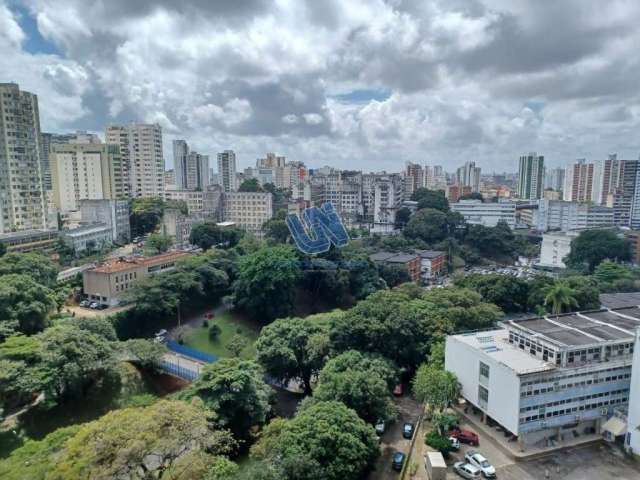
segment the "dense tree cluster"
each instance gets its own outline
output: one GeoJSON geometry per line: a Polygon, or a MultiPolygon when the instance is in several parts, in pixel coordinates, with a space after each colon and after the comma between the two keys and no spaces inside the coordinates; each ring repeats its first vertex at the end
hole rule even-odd
{"type": "Polygon", "coordinates": [[[130,216],[131,236],[138,237],[155,232],[160,224],[165,210],[168,209],[175,209],[180,210],[184,215],[188,214],[188,209],[185,201],[171,200],[165,200],[157,197],[137,198],[132,199],[130,207],[130,216]]]}
{"type": "Polygon", "coordinates": [[[571,243],[571,249],[569,254],[564,261],[568,266],[582,272],[592,273],[597,266],[604,260],[627,261],[630,257],[630,245],[623,239],[618,237],[613,231],[609,230],[592,229],[583,231],[571,243]]]}
{"type": "Polygon", "coordinates": [[[189,242],[201,248],[206,251],[213,247],[224,248],[231,248],[237,245],[244,234],[243,230],[233,227],[221,227],[212,222],[206,222],[194,226],[190,234],[189,242]]]}

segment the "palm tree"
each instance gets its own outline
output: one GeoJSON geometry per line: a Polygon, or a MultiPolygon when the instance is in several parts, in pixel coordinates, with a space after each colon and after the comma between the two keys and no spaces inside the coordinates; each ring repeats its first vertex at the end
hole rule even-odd
{"type": "Polygon", "coordinates": [[[578,306],[578,302],[575,296],[576,295],[576,291],[563,282],[556,282],[547,289],[544,303],[545,306],[551,305],[553,315],[561,314],[566,309],[578,306]]]}

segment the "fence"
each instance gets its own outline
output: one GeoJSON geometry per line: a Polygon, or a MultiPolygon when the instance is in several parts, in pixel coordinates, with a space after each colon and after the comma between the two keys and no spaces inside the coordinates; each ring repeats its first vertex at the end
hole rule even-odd
{"type": "Polygon", "coordinates": [[[175,357],[172,359],[165,357],[160,363],[159,368],[172,375],[191,381],[195,380],[200,374],[201,365],[190,362],[190,366],[181,365],[179,357],[175,357]]]}
{"type": "Polygon", "coordinates": [[[166,345],[168,349],[174,352],[199,361],[206,363],[212,363],[220,359],[217,356],[196,350],[185,346],[178,343],[174,341],[168,341],[166,345]]]}

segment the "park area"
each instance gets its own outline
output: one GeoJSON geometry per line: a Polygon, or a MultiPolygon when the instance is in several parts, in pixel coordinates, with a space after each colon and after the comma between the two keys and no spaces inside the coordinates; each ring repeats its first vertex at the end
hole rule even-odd
{"type": "Polygon", "coordinates": [[[238,356],[245,359],[253,359],[256,353],[254,344],[258,337],[260,329],[257,324],[233,312],[225,311],[208,320],[204,319],[198,324],[191,321],[191,328],[185,333],[183,343],[187,347],[219,357],[227,357],[238,356]],[[213,336],[210,332],[213,327],[217,333],[213,336]]]}

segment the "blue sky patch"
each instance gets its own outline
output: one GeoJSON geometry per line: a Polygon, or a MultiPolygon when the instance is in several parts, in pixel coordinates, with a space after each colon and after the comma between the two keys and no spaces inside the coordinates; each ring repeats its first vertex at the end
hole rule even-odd
{"type": "Polygon", "coordinates": [[[390,97],[392,92],[390,90],[382,89],[359,89],[343,94],[332,95],[332,98],[344,103],[354,103],[356,104],[367,103],[373,100],[381,102],[386,100],[390,97]]]}
{"type": "Polygon", "coordinates": [[[13,4],[10,8],[15,15],[20,26],[26,35],[26,39],[23,44],[23,49],[27,52],[33,54],[49,54],[62,55],[59,49],[51,42],[45,39],[40,33],[37,26],[37,22],[35,18],[25,7],[13,4]]]}

